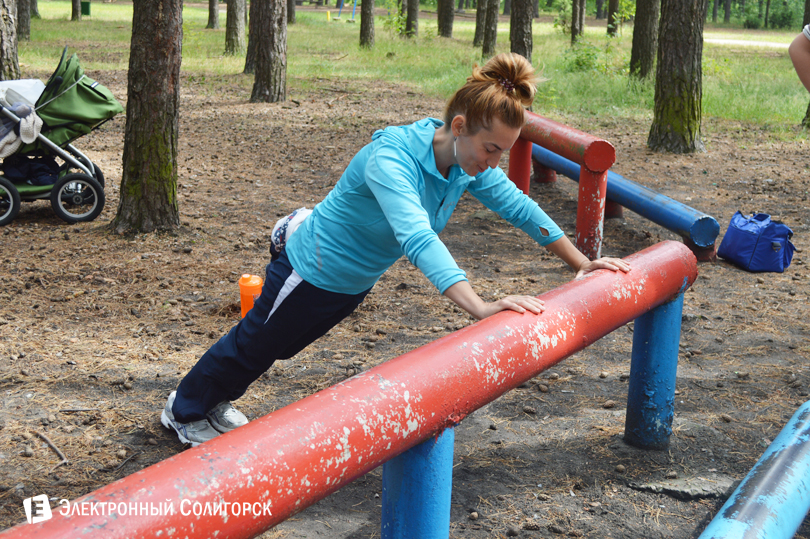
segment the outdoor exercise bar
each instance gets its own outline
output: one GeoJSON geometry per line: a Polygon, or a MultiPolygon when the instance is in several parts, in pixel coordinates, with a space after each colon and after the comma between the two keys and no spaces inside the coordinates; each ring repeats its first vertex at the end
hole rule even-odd
{"type": "Polygon", "coordinates": [[[699,539],[786,539],[794,536],[810,510],[810,400],[799,408],[700,536],[699,539]]]}
{"type": "MultiPolygon", "coordinates": [[[[680,235],[695,254],[698,260],[712,260],[716,258],[715,242],[720,228],[715,218],[624,177],[612,171],[608,171],[607,180],[607,199],[619,204],[652,221],[680,235]]],[[[543,166],[578,181],[580,173],[580,166],[573,162],[537,144],[533,144],[532,158],[543,166]]]]}
{"type": "Polygon", "coordinates": [[[36,524],[22,524],[0,534],[5,539],[35,536],[39,539],[108,539],[150,536],[193,538],[225,537],[232,539],[254,537],[387,461],[384,473],[383,537],[409,538],[449,536],[450,482],[443,478],[451,477],[452,455],[452,430],[465,416],[639,316],[650,321],[635,327],[629,404],[646,412],[626,419],[627,441],[647,447],[662,447],[671,434],[679,328],[673,329],[674,320],[680,321],[683,293],[697,277],[697,260],[682,243],[667,240],[626,258],[633,268],[629,273],[598,270],[541,295],[546,311],[539,315],[504,311],[384,363],[189,450],[130,475],[72,502],[72,508],[98,504],[128,504],[132,507],[171,507],[175,511],[147,510],[147,514],[102,514],[75,510],[36,524]],[[447,486],[432,495],[413,495],[413,489],[431,473],[447,486]],[[252,508],[251,515],[236,516],[211,509],[222,503],[252,508]],[[422,515],[432,519],[433,535],[419,535],[422,515]],[[391,514],[398,509],[408,511],[409,519],[391,514]],[[644,373],[662,380],[638,380],[644,373]],[[421,459],[426,466],[410,468],[411,463],[421,459]],[[434,459],[430,445],[440,444],[434,459]],[[404,478],[397,468],[411,474],[404,478]]]}
{"type": "Polygon", "coordinates": [[[576,229],[576,246],[580,251],[591,259],[600,258],[601,250],[606,194],[607,171],[615,161],[615,148],[607,141],[527,111],[526,115],[527,121],[517,141],[510,150],[508,176],[524,193],[529,194],[531,170],[532,143],[538,144],[581,165],[578,199],[576,229]]]}

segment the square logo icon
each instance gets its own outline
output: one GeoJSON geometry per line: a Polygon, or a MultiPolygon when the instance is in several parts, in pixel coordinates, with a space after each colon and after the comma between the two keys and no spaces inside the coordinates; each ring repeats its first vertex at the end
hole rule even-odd
{"type": "Polygon", "coordinates": [[[28,523],[34,524],[48,520],[52,518],[52,513],[48,496],[44,494],[41,494],[24,500],[23,503],[28,523]]]}

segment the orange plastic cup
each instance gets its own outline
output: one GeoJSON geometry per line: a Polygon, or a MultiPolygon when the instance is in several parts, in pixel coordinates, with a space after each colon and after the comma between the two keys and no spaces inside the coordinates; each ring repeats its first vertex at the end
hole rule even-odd
{"type": "Polygon", "coordinates": [[[248,311],[253,307],[255,299],[256,299],[260,296],[263,283],[263,279],[257,275],[243,274],[239,280],[241,311],[242,318],[244,318],[248,311]]]}

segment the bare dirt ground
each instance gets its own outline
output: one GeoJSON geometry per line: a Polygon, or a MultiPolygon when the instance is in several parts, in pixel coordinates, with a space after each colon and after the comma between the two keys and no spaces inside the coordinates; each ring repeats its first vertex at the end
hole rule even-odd
{"type": "MultiPolygon", "coordinates": [[[[107,208],[95,222],[70,226],[59,221],[45,201],[25,205],[17,219],[0,232],[0,527],[25,522],[22,498],[44,493],[55,499],[75,498],[185,449],[158,421],[166,397],[200,355],[238,320],[237,277],[243,273],[264,274],[270,230],[277,218],[302,205],[314,205],[327,194],[352,156],[377,128],[441,114],[441,102],[386,83],[354,85],[335,80],[313,80],[316,92],[293,91],[295,102],[265,105],[247,104],[248,92],[233,79],[219,80],[217,93],[188,76],[182,86],[179,199],[182,227],[176,235],[116,236],[107,228],[118,206],[124,116],[76,142],[103,170],[107,179],[107,208]],[[39,435],[46,435],[69,461],[65,465],[39,435]]],[[[769,212],[793,227],[798,253],[785,274],[749,274],[722,261],[700,264],[700,278],[686,295],[673,438],[667,451],[639,451],[622,442],[632,330],[628,325],[465,419],[457,429],[451,538],[507,537],[695,538],[723,502],[729,484],[742,478],[808,394],[808,273],[805,263],[810,165],[806,142],[782,142],[762,127],[706,119],[704,129],[708,153],[690,156],[657,155],[645,149],[648,122],[609,118],[560,118],[551,116],[609,140],[617,146],[616,172],[715,216],[724,231],[734,210],[769,212]],[[679,480],[693,480],[722,494],[682,495],[672,489],[679,480]]],[[[277,363],[237,404],[251,418],[258,417],[473,322],[444,298],[406,261],[400,261],[382,278],[360,310],[293,360],[277,363]]],[[[572,279],[573,272],[471,198],[465,197],[442,237],[479,292],[488,299],[511,293],[543,293],[572,279]]],[[[267,533],[265,537],[379,537],[381,485],[379,468],[267,533]]],[[[625,218],[606,222],[604,254],[625,256],[675,235],[627,211],[625,218]]],[[[554,185],[532,185],[532,195],[567,232],[575,229],[576,185],[563,177],[554,185]]],[[[88,73],[110,87],[123,103],[126,99],[126,74],[88,73]]]]}

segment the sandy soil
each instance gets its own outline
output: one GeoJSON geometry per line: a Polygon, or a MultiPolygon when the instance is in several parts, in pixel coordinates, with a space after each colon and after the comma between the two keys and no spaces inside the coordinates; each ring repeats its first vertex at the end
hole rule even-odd
{"type": "MultiPolygon", "coordinates": [[[[55,498],[74,498],[185,449],[158,421],[166,397],[202,353],[238,320],[237,276],[245,272],[262,274],[272,223],[293,208],[315,204],[327,194],[350,159],[376,128],[440,114],[442,103],[389,84],[350,85],[337,80],[312,80],[315,90],[283,104],[253,105],[233,78],[217,81],[217,92],[187,76],[182,85],[179,195],[182,229],[175,235],[115,236],[107,228],[117,206],[124,121],[122,117],[76,142],[106,173],[108,205],[98,221],[72,226],[59,222],[46,202],[25,205],[16,221],[0,230],[0,397],[0,527],[24,521],[22,498],[43,493],[55,498]],[[70,462],[65,465],[37,433],[45,434],[70,462]]],[[[748,274],[722,261],[700,264],[700,278],[686,295],[677,391],[675,433],[667,451],[638,451],[622,442],[632,328],[628,325],[465,419],[457,429],[451,537],[503,537],[694,538],[724,501],[724,494],[684,497],[652,491],[676,477],[716,485],[721,493],[745,474],[808,394],[808,274],[805,264],[810,157],[804,142],[784,142],[758,126],[706,120],[704,130],[708,153],[690,156],[655,154],[645,148],[648,123],[610,118],[555,118],[614,142],[618,155],[616,172],[715,216],[724,231],[734,210],[769,212],[793,227],[798,253],[785,274],[748,274]]],[[[400,261],[383,277],[360,310],[292,361],[278,362],[237,404],[251,418],[258,417],[473,322],[444,298],[406,261],[400,261]]],[[[471,198],[465,197],[442,237],[484,298],[511,293],[541,293],[571,280],[572,272],[471,198]]],[[[267,533],[266,537],[378,537],[382,472],[378,469],[267,533]]],[[[675,235],[627,211],[624,218],[606,222],[604,254],[625,256],[675,235]]],[[[575,228],[576,184],[562,178],[554,185],[532,185],[532,195],[567,232],[575,228]]],[[[126,99],[125,73],[88,73],[109,86],[123,103],[126,99]]]]}

